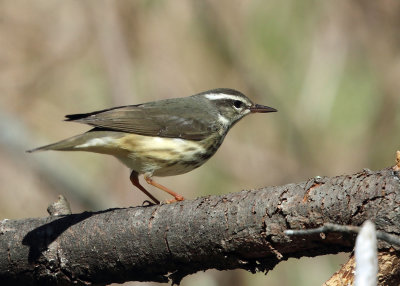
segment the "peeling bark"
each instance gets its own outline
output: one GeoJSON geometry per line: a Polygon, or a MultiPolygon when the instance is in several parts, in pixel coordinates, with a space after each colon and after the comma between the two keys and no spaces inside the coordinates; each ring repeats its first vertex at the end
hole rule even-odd
{"type": "MultiPolygon", "coordinates": [[[[287,229],[299,229],[319,227],[325,223],[348,225],[361,225],[367,218],[374,222],[377,229],[396,235],[400,235],[400,183],[398,171],[389,168],[375,172],[365,170],[357,174],[332,177],[317,177],[302,183],[263,188],[258,190],[247,190],[222,196],[211,196],[165,205],[126,208],[76,214],[17,220],[3,220],[0,224],[0,280],[3,285],[68,285],[105,284],[114,282],[135,281],[179,282],[185,275],[212,268],[222,270],[240,268],[252,271],[268,271],[280,262],[291,257],[313,256],[352,251],[356,235],[331,233],[289,237],[282,232],[287,229]]],[[[381,251],[390,249],[397,254],[397,248],[381,241],[379,247],[381,251]]]]}
{"type": "MultiPolygon", "coordinates": [[[[398,250],[397,252],[392,249],[388,249],[390,250],[385,250],[378,253],[379,274],[378,275],[378,285],[398,285],[400,280],[400,256],[398,250]]],[[[322,285],[325,286],[350,285],[354,285],[354,281],[355,261],[354,256],[351,256],[349,260],[326,282],[322,285]]]]}

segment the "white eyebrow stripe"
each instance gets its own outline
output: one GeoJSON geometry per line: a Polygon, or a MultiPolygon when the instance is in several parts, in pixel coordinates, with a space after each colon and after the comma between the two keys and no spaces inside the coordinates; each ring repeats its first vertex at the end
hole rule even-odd
{"type": "Polygon", "coordinates": [[[210,100],[215,100],[226,99],[237,100],[242,102],[246,102],[243,99],[243,97],[232,95],[221,93],[216,94],[212,93],[210,94],[205,94],[205,97],[210,100]]]}

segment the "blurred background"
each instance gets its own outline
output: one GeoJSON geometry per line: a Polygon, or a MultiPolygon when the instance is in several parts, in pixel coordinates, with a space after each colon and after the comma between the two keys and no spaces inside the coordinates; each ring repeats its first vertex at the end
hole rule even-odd
{"type": "MultiPolygon", "coordinates": [[[[87,126],[62,121],[65,114],[88,112],[113,106],[139,103],[173,97],[182,97],[217,87],[227,87],[240,90],[256,102],[278,108],[278,113],[249,116],[234,126],[216,155],[202,167],[185,175],[157,179],[162,183],[188,198],[302,181],[318,175],[330,176],[358,172],[364,168],[379,169],[393,165],[400,138],[400,32],[400,2],[396,0],[368,1],[319,1],[315,0],[255,1],[224,0],[220,1],[111,1],[39,1],[0,1],[0,219],[11,219],[47,216],[46,207],[63,193],[70,202],[73,212],[140,205],[146,198],[131,186],[128,169],[112,157],[86,153],[48,152],[28,154],[24,151],[90,130],[87,126]]],[[[279,265],[266,276],[261,273],[255,275],[242,271],[208,271],[185,278],[181,285],[188,286],[211,285],[319,285],[329,278],[347,258],[345,254],[318,258],[292,259],[279,265]]],[[[159,199],[167,198],[157,189],[152,192],[159,199]]],[[[126,283],[126,285],[145,285],[153,283],[126,283]]]]}

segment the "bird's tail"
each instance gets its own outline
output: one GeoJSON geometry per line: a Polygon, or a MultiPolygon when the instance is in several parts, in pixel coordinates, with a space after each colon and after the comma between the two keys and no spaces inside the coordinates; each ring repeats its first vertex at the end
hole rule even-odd
{"type": "Polygon", "coordinates": [[[125,133],[106,130],[99,130],[95,128],[85,133],[72,137],[65,139],[55,143],[43,146],[26,151],[30,153],[38,151],[52,150],[61,151],[87,151],[99,153],[110,154],[114,154],[115,149],[118,148],[118,139],[126,134],[125,133]]]}
{"type": "Polygon", "coordinates": [[[78,135],[73,137],[62,140],[58,142],[43,146],[29,150],[25,151],[29,153],[30,153],[38,151],[52,150],[63,151],[71,151],[75,149],[79,144],[83,144],[82,135],[78,135]]]}

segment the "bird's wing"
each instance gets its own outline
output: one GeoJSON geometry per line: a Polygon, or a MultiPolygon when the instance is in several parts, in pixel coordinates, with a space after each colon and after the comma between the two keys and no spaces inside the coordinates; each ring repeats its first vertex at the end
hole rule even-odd
{"type": "Polygon", "coordinates": [[[188,104],[175,104],[175,101],[169,102],[167,100],[160,111],[160,105],[154,105],[154,103],[148,103],[137,105],[124,106],[83,114],[78,114],[66,115],[67,121],[73,121],[87,124],[99,128],[150,136],[155,136],[173,138],[179,138],[193,140],[200,140],[204,139],[213,132],[217,130],[218,126],[214,124],[210,125],[208,120],[204,120],[204,110],[194,108],[188,104]]]}

